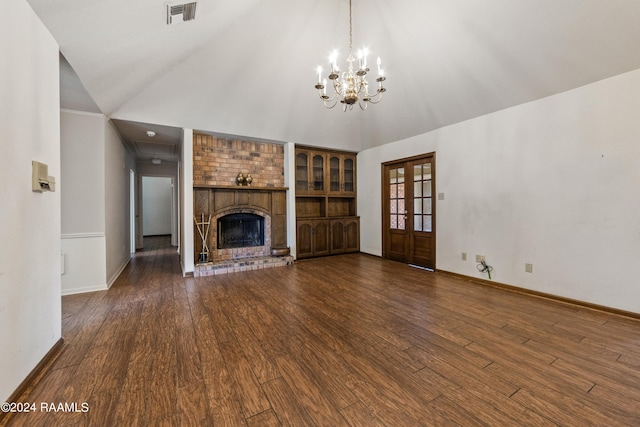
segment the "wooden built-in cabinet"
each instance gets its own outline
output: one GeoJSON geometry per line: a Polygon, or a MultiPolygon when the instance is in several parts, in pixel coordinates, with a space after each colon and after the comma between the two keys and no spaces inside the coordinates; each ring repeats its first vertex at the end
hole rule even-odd
{"type": "Polygon", "coordinates": [[[297,231],[297,258],[303,258],[359,251],[359,219],[356,207],[356,154],[315,149],[298,146],[295,157],[295,180],[297,231]]]}
{"type": "Polygon", "coordinates": [[[352,217],[350,218],[346,218],[330,220],[331,248],[331,253],[335,254],[340,253],[355,252],[359,251],[359,217],[352,217]]]}
{"type": "Polygon", "coordinates": [[[329,194],[338,194],[350,196],[356,196],[355,181],[355,170],[356,158],[354,154],[334,154],[327,154],[328,178],[328,190],[329,194]]]}
{"type": "Polygon", "coordinates": [[[329,227],[329,222],[326,220],[297,220],[297,257],[302,258],[326,255],[330,254],[329,227]]]}
{"type": "Polygon", "coordinates": [[[295,187],[296,195],[337,195],[356,196],[356,155],[352,153],[338,153],[307,149],[296,149],[295,166],[296,183],[295,187]]]}

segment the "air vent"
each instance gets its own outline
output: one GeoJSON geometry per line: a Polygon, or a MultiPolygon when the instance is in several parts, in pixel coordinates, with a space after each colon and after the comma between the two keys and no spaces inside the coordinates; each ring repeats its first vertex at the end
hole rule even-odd
{"type": "Polygon", "coordinates": [[[195,14],[196,10],[197,2],[191,2],[189,3],[179,4],[171,3],[167,4],[167,25],[171,24],[193,20],[195,19],[195,14]]]}

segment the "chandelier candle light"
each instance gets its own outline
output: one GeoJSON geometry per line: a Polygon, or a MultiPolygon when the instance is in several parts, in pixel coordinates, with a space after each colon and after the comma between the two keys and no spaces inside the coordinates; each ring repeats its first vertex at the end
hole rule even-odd
{"type": "Polygon", "coordinates": [[[377,57],[377,67],[378,75],[376,79],[378,83],[378,88],[374,94],[369,94],[369,85],[366,79],[367,74],[370,70],[367,63],[368,49],[358,50],[358,69],[354,71],[354,65],[355,59],[352,54],[352,2],[349,0],[349,56],[347,57],[348,67],[348,71],[344,72],[340,75],[340,71],[337,65],[337,51],[333,52],[329,59],[331,71],[328,77],[333,83],[335,93],[331,96],[327,96],[327,80],[322,78],[322,67],[317,67],[318,77],[318,82],[315,87],[326,108],[333,108],[340,101],[343,105],[343,111],[347,111],[347,107],[351,110],[356,101],[362,110],[366,109],[369,103],[377,104],[382,98],[382,94],[387,90],[381,85],[386,78],[381,67],[381,59],[377,57]]]}

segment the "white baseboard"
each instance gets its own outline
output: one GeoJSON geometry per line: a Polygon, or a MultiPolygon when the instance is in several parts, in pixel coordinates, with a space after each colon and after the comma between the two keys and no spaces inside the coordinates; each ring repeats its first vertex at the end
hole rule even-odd
{"type": "Polygon", "coordinates": [[[132,257],[130,255],[119,268],[115,274],[112,277],[107,284],[107,288],[111,288],[113,284],[118,278],[122,272],[126,267],[130,261],[132,257]]]}
{"type": "Polygon", "coordinates": [[[77,288],[70,289],[66,289],[62,290],[61,294],[62,296],[78,294],[91,292],[108,290],[108,288],[106,284],[102,284],[104,285],[96,285],[77,288]]]}

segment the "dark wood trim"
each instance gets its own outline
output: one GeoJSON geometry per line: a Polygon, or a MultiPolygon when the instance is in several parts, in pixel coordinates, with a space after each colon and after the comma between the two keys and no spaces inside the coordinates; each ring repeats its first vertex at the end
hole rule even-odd
{"type": "Polygon", "coordinates": [[[326,153],[352,154],[357,155],[358,153],[351,150],[347,150],[339,148],[333,148],[319,147],[304,145],[295,144],[295,149],[309,150],[314,151],[320,151],[326,153]]]}
{"type": "MultiPolygon", "coordinates": [[[[61,337],[51,348],[34,368],[21,383],[11,395],[7,398],[6,402],[20,402],[22,396],[26,394],[29,390],[34,388],[48,371],[48,369],[54,362],[61,353],[64,345],[64,339],[61,337]]],[[[8,413],[0,412],[0,425],[5,425],[4,423],[8,421],[13,413],[9,412],[8,413]]]]}
{"type": "Polygon", "coordinates": [[[243,190],[266,191],[286,191],[290,189],[287,187],[268,187],[246,186],[238,186],[240,185],[232,186],[208,185],[198,184],[200,185],[194,185],[192,189],[211,189],[234,190],[243,190]]]}
{"type": "Polygon", "coordinates": [[[430,152],[417,155],[404,158],[388,161],[381,164],[383,166],[387,166],[396,164],[400,163],[411,162],[424,159],[425,158],[432,156],[435,158],[435,151],[430,152]]]}
{"type": "Polygon", "coordinates": [[[637,313],[606,306],[596,304],[556,295],[528,289],[480,278],[478,278],[448,271],[437,269],[437,272],[456,277],[481,285],[487,286],[518,293],[533,296],[566,304],[608,313],[629,318],[636,320],[640,320],[640,313],[637,313]]]}

